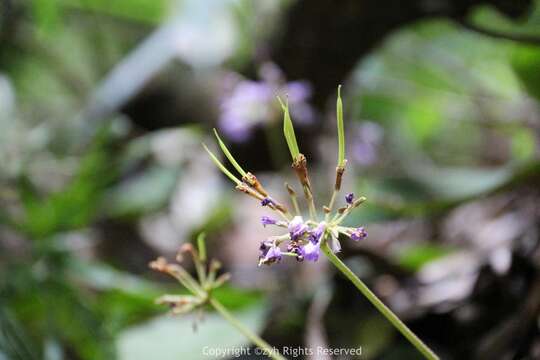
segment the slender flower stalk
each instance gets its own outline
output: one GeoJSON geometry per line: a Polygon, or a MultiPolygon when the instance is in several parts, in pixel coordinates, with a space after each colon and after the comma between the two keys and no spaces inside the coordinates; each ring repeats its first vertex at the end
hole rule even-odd
{"type": "Polygon", "coordinates": [[[223,285],[230,278],[228,273],[217,276],[217,273],[222,265],[216,260],[212,259],[209,264],[207,263],[206,252],[206,247],[204,239],[205,235],[202,232],[197,238],[197,250],[190,244],[185,244],[180,250],[177,256],[177,261],[181,262],[184,254],[188,253],[192,256],[197,274],[198,280],[195,280],[184,268],[178,264],[171,264],[161,257],[150,263],[150,267],[155,270],[174,276],[192,295],[175,295],[167,294],[162,296],[156,300],[157,303],[170,306],[172,314],[184,314],[196,311],[203,311],[206,306],[210,306],[215,310],[238,331],[254,344],[264,351],[266,355],[275,360],[286,360],[277,350],[243,324],[223,305],[213,296],[213,290],[223,285]]]}
{"type": "Polygon", "coordinates": [[[366,198],[362,196],[356,198],[352,192],[344,196],[345,204],[334,211],[347,162],[345,158],[345,142],[343,118],[343,108],[339,86],[336,107],[336,117],[338,140],[338,157],[335,172],[335,180],[330,201],[327,206],[323,206],[324,220],[320,221],[317,213],[305,155],[300,152],[296,138],[288,104],[279,99],[284,115],[283,131],[292,159],[292,167],[302,187],[309,214],[309,220],[304,220],[294,191],[290,185],[285,184],[295,211],[296,216],[292,217],[285,206],[277,202],[263,187],[254,175],[242,169],[216,133],[218,143],[223,152],[242,177],[241,181],[226,169],[217,158],[205,147],[220,170],[234,182],[237,189],[260,201],[261,205],[279,213],[283,220],[278,221],[265,215],[261,220],[263,226],[271,225],[285,228],[287,232],[279,236],[272,236],[261,242],[259,248],[259,266],[280,263],[284,257],[291,257],[299,261],[318,261],[321,250],[333,265],[345,275],[358,289],[428,360],[439,359],[379,298],[335,255],[341,251],[340,235],[344,235],[354,241],[362,241],[369,235],[364,227],[349,227],[341,225],[351,212],[365,202],[366,198]]]}
{"type": "Polygon", "coordinates": [[[334,187],[330,201],[327,207],[330,210],[327,212],[325,217],[327,221],[333,208],[337,194],[338,194],[341,188],[342,177],[345,170],[347,160],[345,158],[345,137],[344,133],[343,112],[343,106],[341,96],[341,85],[338,85],[338,91],[336,105],[336,117],[338,140],[338,159],[336,169],[336,175],[334,187]]]}
{"type": "Polygon", "coordinates": [[[285,183],[285,186],[288,192],[292,203],[295,210],[295,214],[300,216],[301,212],[298,204],[296,192],[294,190],[288,183],[285,183]]]}
{"type": "Polygon", "coordinates": [[[214,298],[209,300],[210,305],[225,319],[241,333],[247,338],[254,344],[264,351],[266,355],[273,359],[278,360],[287,360],[279,354],[277,350],[270,345],[244,325],[229,312],[219,301],[214,298]]]}
{"type": "Polygon", "coordinates": [[[383,302],[369,289],[365,283],[356,276],[331,250],[326,242],[323,246],[322,250],[327,257],[334,266],[355,285],[355,286],[381,313],[387,320],[391,322],[397,330],[415,346],[417,350],[423,354],[428,360],[436,360],[440,358],[408,328],[383,302]]]}
{"type": "Polygon", "coordinates": [[[316,212],[317,214],[313,196],[311,184],[308,173],[307,166],[307,159],[303,154],[299,153],[293,161],[292,167],[295,171],[298,178],[303,188],[305,198],[308,204],[309,211],[311,220],[316,220],[317,217],[316,212]]]}

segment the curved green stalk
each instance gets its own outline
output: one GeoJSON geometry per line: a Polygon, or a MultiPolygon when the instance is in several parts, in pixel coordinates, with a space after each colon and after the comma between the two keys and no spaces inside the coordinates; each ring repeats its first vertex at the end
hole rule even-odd
{"type": "Polygon", "coordinates": [[[208,148],[204,143],[202,145],[211,158],[212,160],[219,169],[230,179],[238,185],[240,185],[242,182],[233,175],[219,160],[208,148]]]}
{"type": "Polygon", "coordinates": [[[334,189],[328,206],[329,211],[325,214],[325,221],[328,222],[330,217],[330,214],[333,208],[338,191],[339,190],[334,189]]]}
{"type": "Polygon", "coordinates": [[[242,177],[245,177],[247,174],[234,158],[233,156],[228,149],[225,144],[220,137],[216,129],[214,128],[213,130],[218,143],[225,156],[226,156],[229,161],[235,168],[242,177]]]}
{"type": "Polygon", "coordinates": [[[326,242],[322,246],[323,251],[332,264],[346,276],[358,289],[392,324],[396,329],[400,331],[403,336],[413,344],[418,351],[424,355],[426,359],[433,360],[439,360],[439,357],[425,344],[385,305],[364,283],[333,253],[326,242]]]}
{"type": "Polygon", "coordinates": [[[343,118],[343,106],[340,92],[341,90],[341,84],[338,87],[338,93],[336,107],[336,119],[337,123],[338,143],[338,167],[343,167],[345,164],[345,140],[343,118]]]}
{"type": "Polygon", "coordinates": [[[209,302],[216,311],[241,333],[249,339],[252,343],[256,345],[261,349],[265,350],[269,357],[275,360],[287,360],[277,352],[275,349],[256,334],[246,327],[237,319],[218,301],[213,297],[209,299],[209,302]]]}

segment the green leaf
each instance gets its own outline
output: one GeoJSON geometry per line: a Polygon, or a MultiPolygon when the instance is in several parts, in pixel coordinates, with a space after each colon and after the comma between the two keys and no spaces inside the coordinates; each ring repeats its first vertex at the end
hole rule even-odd
{"type": "Polygon", "coordinates": [[[242,177],[246,177],[246,173],[234,158],[228,149],[225,144],[221,139],[216,129],[214,127],[214,133],[218,142],[220,147],[224,154],[230,162],[242,176],[242,177]]]}
{"type": "Polygon", "coordinates": [[[505,166],[493,169],[489,169],[468,167],[435,167],[411,164],[409,167],[414,175],[414,179],[424,185],[425,189],[427,189],[439,199],[453,199],[478,196],[491,190],[499,186],[508,180],[512,175],[515,169],[505,166]]]}
{"type": "MultiPolygon", "coordinates": [[[[229,323],[216,313],[209,313],[204,316],[204,320],[198,324],[196,333],[193,329],[194,317],[176,316],[164,316],[158,317],[145,324],[126,330],[118,339],[118,351],[120,360],[138,360],[154,358],[158,353],[161,360],[194,359],[204,358],[203,352],[204,348],[221,349],[233,348],[248,344],[248,340],[233,328],[229,323]]],[[[261,328],[264,317],[264,307],[260,304],[236,313],[235,316],[245,325],[249,328],[256,331],[261,328]]]]}
{"type": "Polygon", "coordinates": [[[424,97],[419,97],[404,104],[403,115],[406,121],[403,125],[413,140],[419,144],[423,144],[432,139],[439,133],[440,127],[444,119],[443,119],[441,110],[444,104],[442,102],[437,96],[427,95],[424,97]]]}
{"type": "Polygon", "coordinates": [[[97,293],[96,310],[106,322],[107,329],[114,335],[125,328],[139,321],[144,320],[163,311],[162,307],[155,305],[154,300],[164,293],[169,291],[182,292],[176,284],[166,287],[144,279],[129,273],[123,272],[103,263],[87,262],[74,260],[70,262],[69,272],[73,279],[97,293]]]}
{"type": "Polygon", "coordinates": [[[387,349],[391,347],[391,343],[396,334],[391,324],[383,317],[377,314],[378,315],[368,316],[356,326],[356,341],[358,344],[362,344],[362,354],[361,358],[366,359],[373,359],[377,357],[387,349]]]}
{"type": "Polygon", "coordinates": [[[177,169],[153,166],[140,175],[116,186],[110,190],[105,198],[102,206],[105,213],[110,216],[120,216],[124,217],[131,216],[135,217],[161,209],[168,203],[177,183],[179,172],[177,169]]]}
{"type": "Polygon", "coordinates": [[[288,101],[285,105],[278,96],[278,100],[281,106],[284,113],[284,135],[292,157],[293,161],[297,158],[300,153],[299,150],[295,134],[294,129],[290,115],[289,110],[288,101]]]}
{"type": "Polygon", "coordinates": [[[61,0],[62,5],[66,7],[100,14],[107,15],[150,24],[157,24],[167,14],[171,1],[169,0],[157,0],[153,1],[139,0],[117,0],[113,1],[101,0],[87,0],[83,1],[77,0],[61,0]]]}
{"type": "Polygon", "coordinates": [[[69,263],[69,272],[71,277],[85,286],[98,291],[103,291],[118,290],[127,293],[142,294],[140,293],[149,294],[148,297],[157,297],[164,289],[152,282],[132,274],[118,270],[107,264],[94,261],[90,262],[80,261],[72,259],[69,263]]]}
{"type": "Polygon", "coordinates": [[[408,269],[415,271],[419,270],[423,266],[428,263],[432,261],[440,258],[451,253],[452,249],[445,247],[432,244],[423,244],[409,247],[400,252],[398,261],[400,265],[408,269]]]}
{"type": "Polygon", "coordinates": [[[61,231],[68,231],[83,227],[95,219],[98,213],[100,204],[106,188],[115,177],[116,168],[110,164],[110,155],[107,149],[108,136],[100,135],[89,150],[80,161],[79,168],[69,183],[61,190],[42,198],[27,184],[21,183],[18,190],[24,200],[25,218],[20,225],[21,230],[35,239],[44,238],[61,231]]]}
{"type": "Polygon", "coordinates": [[[24,360],[33,359],[38,359],[37,351],[31,346],[33,345],[31,340],[24,330],[22,324],[6,306],[7,305],[0,302],[0,359],[24,360]]]}
{"type": "Polygon", "coordinates": [[[538,70],[540,67],[540,49],[533,47],[520,46],[515,49],[512,55],[511,64],[517,76],[529,94],[539,100],[540,100],[540,73],[538,70]]]}
{"type": "Polygon", "coordinates": [[[56,0],[45,1],[33,0],[31,6],[31,10],[39,31],[48,32],[58,27],[62,18],[60,3],[56,0]]]}
{"type": "Polygon", "coordinates": [[[344,166],[345,158],[345,137],[344,133],[343,114],[343,106],[341,96],[340,94],[341,86],[340,84],[338,87],[338,92],[336,108],[337,131],[338,135],[338,146],[339,144],[338,153],[338,166],[340,167],[344,166]]]}
{"type": "Polygon", "coordinates": [[[213,296],[229,310],[237,310],[244,309],[248,307],[254,306],[262,301],[263,297],[261,292],[252,290],[238,289],[226,284],[227,285],[218,288],[213,291],[213,296]]]}
{"type": "Polygon", "coordinates": [[[75,351],[81,359],[96,360],[106,360],[115,358],[113,335],[107,327],[106,319],[99,314],[96,304],[91,297],[62,282],[54,280],[42,285],[48,289],[40,295],[46,310],[45,320],[51,336],[58,337],[61,342],[67,345],[75,351]]]}
{"type": "Polygon", "coordinates": [[[155,299],[162,294],[156,296],[148,293],[127,293],[120,290],[110,290],[99,294],[97,299],[98,303],[98,308],[97,310],[106,321],[106,328],[115,336],[128,327],[147,320],[153,316],[163,313],[163,308],[155,303],[155,299]]]}
{"type": "Polygon", "coordinates": [[[528,129],[524,128],[520,128],[515,131],[512,135],[511,140],[511,149],[513,157],[517,160],[521,161],[525,161],[530,160],[534,157],[535,147],[536,146],[535,137],[532,131],[528,129]]]}

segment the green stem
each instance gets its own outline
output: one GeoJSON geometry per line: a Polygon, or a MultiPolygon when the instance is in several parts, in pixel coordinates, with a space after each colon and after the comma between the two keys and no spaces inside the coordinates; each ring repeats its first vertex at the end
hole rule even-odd
{"type": "Polygon", "coordinates": [[[325,241],[322,250],[335,267],[343,273],[358,289],[401,333],[406,338],[415,346],[417,350],[423,354],[428,360],[437,360],[440,358],[413,333],[363,282],[333,253],[325,241]]]}
{"type": "Polygon", "coordinates": [[[329,212],[325,215],[325,219],[327,223],[328,222],[330,214],[333,208],[335,201],[336,196],[338,192],[336,189],[334,189],[328,206],[329,210],[329,212]]]}
{"type": "Polygon", "coordinates": [[[266,342],[256,334],[246,327],[227,310],[219,301],[214,298],[210,298],[209,302],[220,315],[224,318],[241,333],[249,339],[252,343],[256,345],[261,349],[265,350],[266,354],[271,358],[275,360],[285,360],[287,359],[280,355],[278,351],[266,342]]]}
{"type": "Polygon", "coordinates": [[[293,205],[295,212],[296,215],[301,215],[300,209],[298,204],[297,197],[295,196],[291,196],[291,201],[293,204],[293,205]]]}
{"type": "Polygon", "coordinates": [[[306,185],[303,185],[303,188],[306,201],[307,201],[311,220],[316,221],[317,219],[317,213],[314,201],[313,195],[310,188],[306,185]]]}

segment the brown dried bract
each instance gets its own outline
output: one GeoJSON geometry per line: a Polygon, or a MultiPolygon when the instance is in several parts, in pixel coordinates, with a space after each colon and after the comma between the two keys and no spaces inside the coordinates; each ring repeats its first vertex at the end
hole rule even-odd
{"type": "Polygon", "coordinates": [[[240,184],[238,184],[235,188],[239,191],[251,196],[260,201],[261,201],[266,197],[261,194],[255,191],[247,185],[244,183],[240,184]]]}
{"type": "Polygon", "coordinates": [[[249,172],[245,174],[247,175],[243,177],[242,176],[242,180],[262,195],[266,197],[268,194],[256,176],[249,172]]]}
{"type": "Polygon", "coordinates": [[[293,162],[292,164],[292,168],[294,169],[301,184],[305,187],[311,192],[311,186],[308,173],[307,165],[307,161],[306,157],[302,154],[299,154],[293,162]]]}
{"type": "Polygon", "coordinates": [[[336,173],[335,186],[335,190],[338,191],[341,189],[342,179],[343,175],[345,171],[345,165],[336,167],[336,173]]]}

